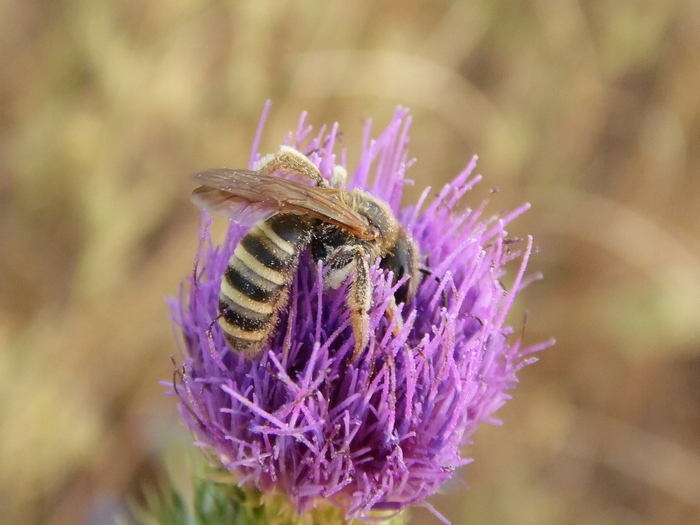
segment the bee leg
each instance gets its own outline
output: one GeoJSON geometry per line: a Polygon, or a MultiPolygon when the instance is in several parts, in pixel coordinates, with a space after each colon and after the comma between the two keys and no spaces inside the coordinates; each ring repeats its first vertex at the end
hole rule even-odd
{"type": "Polygon", "coordinates": [[[317,186],[324,187],[328,187],[328,181],[323,177],[318,169],[311,161],[308,157],[296,149],[289,146],[282,145],[276,155],[267,155],[258,160],[253,167],[254,170],[267,174],[271,174],[277,172],[290,172],[303,175],[309,179],[315,182],[317,186]]]}
{"type": "Polygon", "coordinates": [[[396,337],[399,333],[403,326],[403,319],[399,316],[396,315],[398,309],[395,298],[392,294],[389,300],[388,306],[385,312],[385,314],[390,324],[396,317],[396,322],[393,327],[392,334],[396,337]]]}
{"type": "Polygon", "coordinates": [[[350,278],[351,280],[345,299],[346,306],[351,313],[351,321],[355,342],[354,350],[350,361],[351,365],[359,358],[369,341],[369,311],[372,301],[372,291],[368,264],[365,250],[360,246],[346,246],[338,248],[326,258],[326,263],[331,267],[324,280],[327,287],[337,289],[350,278]]]}
{"type": "Polygon", "coordinates": [[[351,364],[357,361],[363,351],[366,347],[369,341],[369,311],[372,301],[372,291],[369,273],[369,266],[363,249],[356,246],[353,250],[353,255],[355,267],[355,275],[350,285],[350,288],[346,297],[346,305],[350,310],[355,343],[355,347],[350,362],[351,364]]]}
{"type": "Polygon", "coordinates": [[[331,187],[336,188],[344,188],[346,184],[347,178],[347,171],[344,167],[340,165],[336,165],[333,169],[331,184],[331,187]]]}
{"type": "MultiPolygon", "coordinates": [[[[426,267],[420,267],[418,271],[427,276],[432,276],[436,280],[439,285],[442,281],[440,277],[434,274],[430,268],[426,267]]],[[[442,292],[442,304],[443,308],[447,308],[448,301],[447,296],[447,292],[443,287],[442,292]]],[[[458,299],[455,292],[455,299],[458,300],[458,299]]]]}

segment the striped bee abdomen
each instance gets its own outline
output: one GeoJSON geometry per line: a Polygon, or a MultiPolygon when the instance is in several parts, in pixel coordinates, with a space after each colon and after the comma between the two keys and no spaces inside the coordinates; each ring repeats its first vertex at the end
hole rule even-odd
{"type": "Polygon", "coordinates": [[[230,259],[222,280],[219,299],[220,325],[228,342],[233,348],[251,358],[259,353],[274,329],[279,317],[279,311],[287,304],[288,290],[298,265],[300,253],[310,241],[310,226],[308,218],[290,214],[279,214],[260,223],[250,230],[239,243],[230,259]]]}

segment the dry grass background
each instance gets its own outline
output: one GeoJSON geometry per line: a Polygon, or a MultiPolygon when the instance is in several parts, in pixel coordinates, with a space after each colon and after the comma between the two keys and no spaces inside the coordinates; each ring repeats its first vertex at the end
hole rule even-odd
{"type": "MultiPolygon", "coordinates": [[[[121,511],[121,502],[158,477],[164,457],[181,455],[190,442],[158,380],[169,378],[175,347],[164,300],[191,269],[199,214],[189,202],[189,172],[218,165],[245,166],[259,113],[267,97],[274,102],[262,149],[272,151],[306,108],[314,124],[339,120],[352,158],[366,116],[384,126],[398,103],[413,111],[412,152],[419,160],[410,172],[416,183],[406,200],[427,184],[436,186],[450,178],[477,152],[486,181],[466,199],[475,204],[495,186],[494,210],[532,201],[534,207],[510,229],[516,236],[532,232],[540,249],[530,266],[547,277],[524,293],[510,321],[517,325],[527,307],[527,339],[532,342],[555,336],[559,343],[523,372],[512,402],[501,411],[504,427],[482,427],[469,451],[477,461],[459,472],[470,490],[455,482],[430,501],[456,524],[700,524],[700,52],[700,4],[692,0],[651,1],[589,0],[354,2],[162,2],[69,0],[62,2],[0,2],[0,523],[109,524],[121,511]]],[[[427,511],[415,510],[413,523],[437,523],[427,511]]]]}

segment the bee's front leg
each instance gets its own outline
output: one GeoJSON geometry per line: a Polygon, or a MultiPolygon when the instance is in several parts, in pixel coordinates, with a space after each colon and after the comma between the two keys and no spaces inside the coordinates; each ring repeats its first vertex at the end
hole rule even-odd
{"type": "Polygon", "coordinates": [[[355,341],[355,346],[350,363],[355,363],[369,342],[369,310],[372,304],[372,290],[369,272],[369,266],[363,249],[356,247],[353,254],[355,267],[355,276],[350,285],[350,289],[346,298],[346,304],[351,311],[353,329],[355,341]]]}
{"type": "Polygon", "coordinates": [[[389,300],[389,303],[385,314],[390,324],[395,318],[396,320],[392,332],[393,336],[397,337],[403,327],[403,320],[401,316],[397,315],[398,307],[394,296],[392,295],[389,300]]]}
{"type": "Polygon", "coordinates": [[[366,251],[360,246],[343,246],[330,255],[329,260],[331,268],[325,280],[327,286],[338,289],[348,278],[352,278],[345,300],[347,308],[351,311],[351,319],[355,342],[354,350],[350,362],[354,363],[359,357],[369,342],[369,310],[372,304],[372,290],[366,251]]]}

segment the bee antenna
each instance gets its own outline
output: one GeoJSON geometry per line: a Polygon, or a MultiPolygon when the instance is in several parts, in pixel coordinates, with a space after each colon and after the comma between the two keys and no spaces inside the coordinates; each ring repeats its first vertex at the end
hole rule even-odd
{"type": "MultiPolygon", "coordinates": [[[[421,267],[420,266],[419,271],[425,275],[431,276],[435,275],[433,271],[430,268],[426,267],[421,267]]],[[[439,277],[435,276],[438,281],[439,283],[439,277]]]]}
{"type": "MultiPolygon", "coordinates": [[[[438,276],[428,267],[423,266],[419,268],[419,272],[427,276],[432,276],[436,280],[438,284],[442,284],[442,279],[438,276]]],[[[447,297],[446,290],[443,288],[441,293],[442,297],[442,304],[443,308],[447,308],[447,297]]]]}

